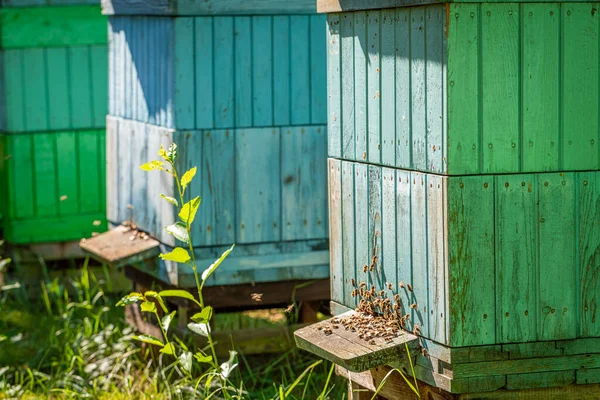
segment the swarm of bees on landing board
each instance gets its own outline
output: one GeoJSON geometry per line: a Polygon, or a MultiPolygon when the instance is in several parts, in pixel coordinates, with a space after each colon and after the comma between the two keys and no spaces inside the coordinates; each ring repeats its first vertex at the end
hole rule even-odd
{"type": "MultiPolygon", "coordinates": [[[[353,288],[351,293],[352,297],[358,297],[359,301],[354,314],[348,317],[335,317],[316,327],[326,335],[331,335],[337,329],[342,329],[356,333],[358,337],[372,345],[378,344],[376,339],[382,339],[386,343],[392,342],[397,337],[401,335],[404,329],[409,329],[410,314],[408,309],[418,309],[417,303],[404,305],[398,293],[394,293],[394,287],[392,283],[386,282],[384,290],[377,291],[374,285],[369,285],[363,281],[357,283],[353,277],[351,283],[353,288]]],[[[376,270],[378,256],[373,256],[370,264],[363,267],[364,272],[376,270]]],[[[398,285],[400,289],[413,293],[413,287],[401,281],[398,285]]],[[[420,328],[418,324],[412,324],[412,332],[416,335],[420,334],[420,328]]],[[[425,355],[425,349],[421,350],[425,355]]]]}

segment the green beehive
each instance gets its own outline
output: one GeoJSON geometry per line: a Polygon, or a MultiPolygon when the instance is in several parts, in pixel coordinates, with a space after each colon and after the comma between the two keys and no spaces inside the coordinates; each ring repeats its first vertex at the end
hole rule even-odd
{"type": "MultiPolygon", "coordinates": [[[[368,5],[353,1],[320,0],[320,11],[328,13],[329,177],[332,304],[337,313],[356,307],[352,281],[399,294],[403,312],[410,315],[408,328],[418,333],[424,350],[416,359],[415,376],[432,386],[443,389],[448,396],[500,390],[503,396],[526,396],[504,391],[571,385],[566,393],[590,396],[588,384],[600,384],[600,150],[599,105],[600,19],[596,2],[534,3],[501,2],[426,4],[419,2],[370,1],[368,5]]],[[[306,343],[306,336],[298,343],[312,350],[320,346],[306,343]]],[[[400,355],[390,365],[407,365],[400,355]]],[[[497,394],[463,398],[500,398],[497,394]]],[[[380,351],[384,342],[373,345],[372,352],[380,351]]]]}
{"type": "Polygon", "coordinates": [[[81,0],[25,1],[4,0],[0,9],[0,178],[0,212],[6,240],[18,244],[75,240],[105,229],[105,118],[107,107],[107,52],[106,17],[101,16],[98,1],[81,0]]]}

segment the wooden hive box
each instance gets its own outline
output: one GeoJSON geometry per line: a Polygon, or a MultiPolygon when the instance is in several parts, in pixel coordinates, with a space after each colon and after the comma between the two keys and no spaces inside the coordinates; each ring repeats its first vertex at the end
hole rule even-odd
{"type": "MultiPolygon", "coordinates": [[[[356,306],[351,279],[386,290],[388,282],[399,295],[413,327],[418,324],[426,353],[417,357],[416,377],[449,393],[468,393],[600,382],[600,322],[597,305],[600,300],[600,250],[599,77],[600,19],[595,2],[535,3],[499,2],[428,4],[421,2],[319,0],[319,11],[328,12],[328,133],[332,303],[338,314],[356,306]],[[377,259],[375,271],[363,270],[377,259]]],[[[390,364],[407,367],[405,358],[390,364]]]]}
{"type": "MultiPolygon", "coordinates": [[[[174,238],[162,230],[176,218],[172,206],[158,196],[175,190],[167,176],[141,171],[137,166],[156,157],[159,146],[176,142],[180,149],[180,170],[198,166],[198,174],[188,192],[203,199],[192,235],[197,259],[207,265],[233,242],[236,250],[211,278],[211,285],[246,284],[328,278],[329,270],[326,180],[326,113],[325,16],[318,16],[313,1],[203,1],[134,2],[113,0],[103,2],[103,12],[109,16],[109,44],[108,193],[108,220],[116,224],[129,219],[168,246],[176,245],[174,238]]],[[[139,268],[167,283],[186,287],[195,285],[189,268],[160,263],[151,268],[146,265],[139,268]]]]}
{"type": "Polygon", "coordinates": [[[19,244],[76,240],[106,229],[105,206],[105,117],[107,109],[107,55],[106,18],[101,15],[98,1],[52,0],[45,1],[29,0],[3,0],[0,13],[0,185],[3,189],[0,195],[0,211],[5,237],[9,242],[19,244]]]}

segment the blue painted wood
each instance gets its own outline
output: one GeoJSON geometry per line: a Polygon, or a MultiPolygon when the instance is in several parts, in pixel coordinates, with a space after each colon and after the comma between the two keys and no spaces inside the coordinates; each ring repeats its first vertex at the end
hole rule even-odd
{"type": "MultiPolygon", "coordinates": [[[[342,254],[342,272],[344,283],[343,294],[344,304],[354,307],[358,304],[358,297],[351,297],[351,280],[355,279],[357,285],[361,284],[356,265],[356,247],[354,230],[355,224],[355,174],[354,164],[350,163],[341,163],[341,178],[342,206],[339,217],[342,222],[342,244],[341,248],[342,254]]],[[[332,208],[329,212],[333,214],[336,210],[332,208]]],[[[332,256],[339,257],[337,254],[334,256],[333,252],[339,248],[332,251],[332,256]]]]}
{"type": "Polygon", "coordinates": [[[412,119],[411,100],[410,77],[411,68],[410,47],[409,41],[400,39],[409,36],[410,22],[409,24],[410,13],[409,9],[403,9],[396,10],[395,27],[396,43],[395,41],[396,79],[395,83],[396,99],[396,163],[396,167],[407,168],[412,165],[412,144],[411,123],[412,119]]]}
{"type": "Polygon", "coordinates": [[[205,17],[168,19],[153,17],[111,17],[109,22],[111,79],[110,84],[110,114],[116,116],[176,129],[202,129],[325,124],[326,73],[323,16],[301,16],[205,17]]]}
{"type": "Polygon", "coordinates": [[[2,7],[22,7],[45,6],[56,6],[79,5],[95,5],[100,4],[100,0],[2,0],[0,3],[2,7]]]}
{"type": "Polygon", "coordinates": [[[367,160],[371,163],[381,163],[381,92],[380,88],[381,70],[380,29],[381,11],[375,11],[367,14],[367,60],[367,142],[368,155],[367,160]]]}
{"type": "MultiPolygon", "coordinates": [[[[200,2],[193,0],[102,0],[103,13],[107,15],[230,15],[247,15],[310,14],[316,13],[316,2],[312,0],[297,0],[292,2],[283,0],[255,0],[250,2],[243,0],[204,0],[200,2]]],[[[52,1],[94,1],[92,0],[48,0],[52,1]]],[[[25,0],[29,1],[44,1],[42,0],[25,0]]],[[[15,0],[3,0],[7,1],[17,1],[15,0]]]]}
{"type": "Polygon", "coordinates": [[[395,30],[394,28],[395,10],[383,10],[380,17],[381,23],[381,46],[380,50],[381,86],[380,90],[381,104],[381,163],[390,166],[394,166],[396,159],[396,83],[395,30]]]}
{"type": "Polygon", "coordinates": [[[370,222],[368,225],[368,232],[369,270],[368,272],[370,284],[374,285],[377,291],[385,290],[385,282],[383,278],[382,269],[382,209],[381,190],[382,192],[381,168],[376,166],[368,165],[368,219],[370,222]]]}
{"type": "MultiPolygon", "coordinates": [[[[334,159],[328,159],[328,194],[330,210],[330,233],[329,237],[332,245],[336,247],[330,254],[330,263],[332,272],[330,277],[331,287],[331,300],[343,304],[354,304],[350,297],[346,293],[350,287],[346,282],[345,273],[343,266],[343,261],[344,253],[343,242],[342,199],[342,182],[341,161],[334,159]]],[[[354,274],[352,270],[352,278],[354,274]]]]}
{"type": "Polygon", "coordinates": [[[381,188],[381,244],[382,248],[381,267],[381,279],[387,292],[389,297],[398,292],[397,265],[397,245],[396,222],[396,173],[394,169],[384,168],[381,172],[381,177],[382,181],[381,188]],[[388,283],[391,284],[392,292],[389,292],[388,283]]]}
{"type": "Polygon", "coordinates": [[[368,144],[367,143],[368,130],[367,121],[367,104],[368,100],[367,89],[367,73],[368,51],[365,47],[367,41],[366,12],[357,12],[354,16],[354,76],[355,84],[354,88],[355,108],[355,160],[363,161],[367,159],[368,144]]]}
{"type": "Polygon", "coordinates": [[[411,175],[411,210],[412,216],[411,220],[412,224],[411,229],[412,238],[411,242],[412,246],[412,278],[411,278],[413,290],[409,297],[410,304],[416,304],[416,308],[411,311],[411,320],[414,324],[418,324],[425,337],[429,337],[429,308],[428,299],[429,289],[428,256],[427,205],[426,201],[428,181],[427,181],[428,175],[420,173],[415,173],[411,175]]]}
{"type": "Polygon", "coordinates": [[[330,14],[327,17],[327,67],[328,102],[327,109],[328,116],[327,120],[329,137],[328,142],[328,155],[331,157],[340,157],[342,153],[341,151],[342,139],[341,125],[342,119],[341,90],[341,55],[340,32],[340,18],[339,14],[330,14]]]}

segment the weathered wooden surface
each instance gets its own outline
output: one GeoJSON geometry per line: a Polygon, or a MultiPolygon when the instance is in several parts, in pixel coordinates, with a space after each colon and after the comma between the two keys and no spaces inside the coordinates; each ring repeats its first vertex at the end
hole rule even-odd
{"type": "Polygon", "coordinates": [[[324,125],[326,120],[325,18],[317,15],[297,15],[291,16],[183,17],[174,19],[153,17],[111,17],[109,21],[109,110],[110,115],[177,129],[225,129],[252,127],[324,125]]]}
{"type": "Polygon", "coordinates": [[[90,5],[99,5],[101,0],[0,0],[0,5],[5,8],[14,7],[26,7],[49,6],[74,6],[87,4],[90,5]]]}
{"type": "Polygon", "coordinates": [[[93,232],[103,232],[106,228],[105,210],[104,151],[104,131],[88,130],[79,131],[27,134],[2,135],[4,157],[0,158],[0,180],[6,181],[6,190],[3,194],[6,198],[4,217],[4,233],[7,240],[12,243],[32,243],[77,240],[91,236],[93,232]]]}
{"type": "Polygon", "coordinates": [[[596,6],[591,3],[543,4],[488,3],[441,5],[328,14],[328,57],[330,156],[344,159],[450,175],[578,170],[594,170],[600,167],[598,144],[600,140],[598,125],[598,74],[592,74],[589,82],[581,78],[585,70],[597,71],[599,67],[599,28],[596,6]],[[561,51],[563,43],[575,43],[561,51]],[[590,116],[579,119],[580,111],[590,116]]]}
{"type": "Polygon", "coordinates": [[[193,0],[102,0],[102,12],[106,15],[273,15],[284,14],[288,15],[299,14],[311,14],[316,12],[315,2],[311,0],[298,0],[291,2],[283,0],[256,0],[252,1],[236,0],[204,0],[200,2],[193,0]]]}
{"type": "MultiPolygon", "coordinates": [[[[359,338],[357,333],[342,328],[332,329],[332,333],[328,335],[318,328],[331,327],[331,321],[327,320],[302,328],[294,333],[297,346],[352,371],[359,372],[368,370],[377,366],[384,365],[389,362],[408,357],[405,346],[407,345],[411,352],[417,352],[418,340],[416,336],[405,332],[390,342],[386,342],[383,338],[374,338],[374,345],[359,338]]],[[[351,311],[339,316],[339,318],[350,317],[355,311],[351,311]]]]}
{"type": "Polygon", "coordinates": [[[5,49],[16,48],[31,48],[65,46],[106,45],[107,41],[106,26],[107,18],[101,15],[99,6],[82,5],[84,6],[58,7],[6,8],[0,8],[0,33],[1,47],[5,49]]]}
{"type": "Polygon", "coordinates": [[[332,256],[336,263],[332,274],[343,279],[332,292],[334,301],[352,308],[355,300],[350,297],[352,278],[383,289],[390,283],[406,305],[416,304],[410,321],[418,324],[424,337],[453,346],[462,346],[542,341],[598,336],[598,320],[593,317],[598,294],[600,269],[593,249],[600,247],[600,226],[596,223],[600,196],[600,172],[580,172],[483,176],[448,177],[333,160],[329,166],[335,168],[331,182],[330,195],[341,192],[341,206],[332,209],[332,221],[341,221],[341,233],[332,247],[332,256]],[[363,268],[374,254],[379,257],[376,271],[364,273],[363,268]],[[406,284],[412,285],[412,291],[407,291],[406,284]]]}
{"type": "Polygon", "coordinates": [[[101,262],[109,265],[113,267],[119,267],[125,265],[129,265],[152,257],[156,257],[159,253],[159,243],[156,239],[149,237],[144,239],[134,234],[131,228],[123,226],[118,227],[109,231],[88,239],[82,239],[80,246],[82,250],[101,262]]]}

